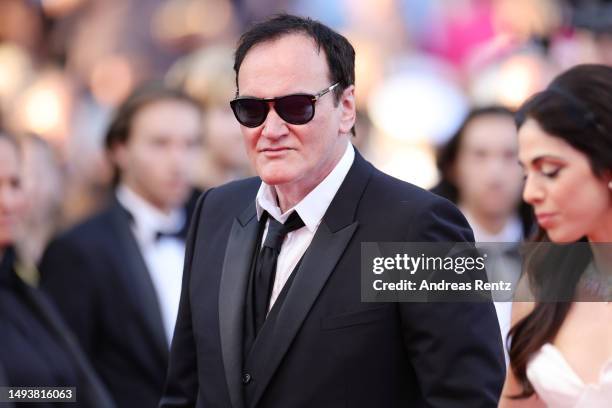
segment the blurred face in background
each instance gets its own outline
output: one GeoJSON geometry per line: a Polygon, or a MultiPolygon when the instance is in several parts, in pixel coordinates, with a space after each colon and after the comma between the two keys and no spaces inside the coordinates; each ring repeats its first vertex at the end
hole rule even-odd
{"type": "Polygon", "coordinates": [[[533,206],[538,224],[545,230],[552,241],[562,243],[577,241],[585,236],[594,242],[609,241],[611,234],[609,230],[612,220],[612,193],[607,185],[611,179],[610,171],[601,178],[594,175],[587,156],[559,137],[552,136],[545,132],[534,119],[528,119],[519,130],[520,160],[523,166],[526,178],[523,198],[533,206]]]}
{"type": "Polygon", "coordinates": [[[204,121],[205,125],[206,145],[217,165],[219,165],[223,168],[233,170],[240,170],[248,167],[249,163],[239,125],[236,121],[230,108],[226,105],[214,107],[206,111],[204,121]]]}
{"type": "Polygon", "coordinates": [[[21,184],[21,180],[19,154],[16,146],[9,141],[0,137],[0,249],[13,244],[15,241],[19,219],[23,208],[24,201],[24,197],[21,184]]]}
{"type": "Polygon", "coordinates": [[[62,174],[59,162],[56,158],[50,145],[42,139],[35,136],[31,136],[21,140],[23,177],[23,189],[27,199],[25,205],[26,216],[25,223],[29,224],[44,223],[52,225],[58,220],[54,219],[59,215],[64,197],[64,190],[62,174]]]}
{"type": "Polygon", "coordinates": [[[517,154],[518,145],[516,128],[512,116],[501,114],[486,114],[474,118],[465,128],[454,167],[454,182],[459,191],[459,205],[476,215],[487,217],[509,217],[515,212],[520,199],[522,186],[522,172],[518,163],[517,154]]]}
{"type": "Polygon", "coordinates": [[[199,109],[187,102],[173,99],[162,99],[143,106],[133,117],[127,141],[116,145],[112,152],[113,159],[121,171],[120,181],[161,211],[167,212],[183,205],[189,197],[195,162],[198,156],[201,137],[201,115],[199,109]]]}

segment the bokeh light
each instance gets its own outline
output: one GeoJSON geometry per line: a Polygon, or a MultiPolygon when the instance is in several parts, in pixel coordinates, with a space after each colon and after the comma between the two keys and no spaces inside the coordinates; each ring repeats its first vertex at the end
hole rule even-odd
{"type": "Polygon", "coordinates": [[[444,141],[462,119],[467,109],[467,102],[462,92],[455,83],[445,77],[432,61],[422,60],[416,60],[407,69],[397,74],[388,76],[373,92],[369,100],[368,110],[375,125],[391,137],[398,140],[429,140],[436,144],[444,141]]]}
{"type": "Polygon", "coordinates": [[[470,92],[472,96],[472,100],[475,105],[500,104],[512,108],[517,108],[525,99],[545,86],[552,73],[545,63],[538,55],[530,52],[523,52],[514,54],[496,64],[493,64],[478,72],[471,86],[470,92]]]}
{"type": "Polygon", "coordinates": [[[21,89],[32,74],[32,67],[31,60],[27,52],[22,48],[14,44],[8,43],[0,44],[0,99],[5,107],[10,100],[16,96],[17,92],[21,89]]]}
{"type": "Polygon", "coordinates": [[[155,14],[152,20],[151,29],[152,35],[163,43],[172,43],[194,37],[208,38],[217,36],[231,25],[233,14],[232,4],[227,0],[171,0],[162,5],[155,14]]]}
{"type": "Polygon", "coordinates": [[[424,188],[432,188],[438,180],[438,172],[435,163],[435,157],[432,150],[426,145],[420,144],[402,147],[398,147],[374,162],[381,170],[397,178],[411,183],[424,188]]]}
{"type": "Polygon", "coordinates": [[[64,76],[56,70],[51,69],[42,74],[22,94],[14,107],[17,121],[17,127],[23,131],[35,133],[55,142],[64,141],[68,134],[68,126],[71,97],[69,84],[64,76]]]}

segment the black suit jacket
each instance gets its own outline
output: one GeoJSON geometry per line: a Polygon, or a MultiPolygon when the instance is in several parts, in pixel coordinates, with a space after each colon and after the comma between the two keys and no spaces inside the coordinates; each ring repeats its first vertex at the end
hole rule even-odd
{"type": "MultiPolygon", "coordinates": [[[[47,248],[41,262],[41,286],[52,298],[111,392],[119,407],[156,407],[163,389],[168,359],[168,344],[165,336],[158,299],[144,260],[130,226],[130,215],[114,200],[106,210],[60,235],[47,248]]],[[[190,216],[195,205],[195,198],[186,210],[190,216]]]]}
{"type": "Polygon", "coordinates": [[[168,377],[161,407],[352,407],[496,407],[505,374],[503,350],[494,308],[490,303],[362,303],[360,297],[360,263],[361,241],[472,241],[473,237],[466,220],[452,204],[430,193],[378,171],[357,153],[353,165],[326,213],[298,269],[285,299],[278,311],[274,328],[266,332],[257,357],[247,373],[243,372],[242,345],[245,290],[258,229],[254,200],[261,180],[254,178],[236,182],[208,191],[198,202],[188,241],[181,303],[171,351],[168,377]]]}
{"type": "MultiPolygon", "coordinates": [[[[66,365],[72,368],[76,374],[78,384],[60,384],[64,386],[76,386],[76,393],[77,403],[73,406],[87,408],[112,408],[116,407],[108,391],[98,376],[79,346],[78,342],[63,321],[52,302],[40,291],[23,282],[14,273],[11,287],[15,298],[26,307],[29,313],[24,316],[19,314],[19,318],[35,320],[42,326],[64,351],[63,355],[67,358],[66,365]]],[[[33,352],[33,346],[45,347],[46,343],[41,340],[33,339],[32,343],[27,342],[21,346],[20,350],[11,350],[16,354],[14,361],[19,360],[19,355],[33,352]]],[[[0,386],[20,386],[24,384],[9,384],[4,367],[0,365],[0,386]]],[[[53,369],[37,366],[30,369],[42,372],[54,373],[53,369]]],[[[61,405],[59,403],[39,403],[41,407],[61,405]]],[[[10,407],[14,404],[0,403],[0,407],[10,407]]],[[[19,370],[19,366],[15,367],[6,366],[7,369],[19,370]]],[[[27,327],[29,322],[23,322],[27,327]]],[[[11,252],[11,257],[15,253],[11,252]]],[[[46,386],[50,384],[40,384],[46,386]]]]}
{"type": "MultiPolygon", "coordinates": [[[[0,365],[0,386],[6,386],[8,385],[8,381],[4,372],[2,365],[0,365]]],[[[14,404],[7,402],[0,402],[0,408],[13,408],[14,404]]]]}

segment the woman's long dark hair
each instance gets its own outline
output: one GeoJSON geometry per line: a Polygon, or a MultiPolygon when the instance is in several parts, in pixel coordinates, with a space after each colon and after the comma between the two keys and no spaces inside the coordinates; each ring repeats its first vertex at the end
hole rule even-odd
{"type": "MultiPolygon", "coordinates": [[[[594,175],[600,177],[608,170],[612,169],[612,67],[590,64],[577,66],[557,76],[548,87],[525,102],[515,116],[518,129],[529,119],[534,119],[547,134],[560,138],[587,156],[594,175]]],[[[545,231],[539,228],[531,241],[543,243],[530,245],[525,255],[524,273],[536,298],[534,310],[513,326],[508,334],[509,354],[512,371],[522,388],[521,393],[510,398],[527,398],[533,394],[534,390],[526,375],[527,364],[532,356],[545,344],[554,340],[571,308],[571,301],[551,301],[551,292],[559,299],[573,299],[573,291],[590,260],[590,252],[575,246],[552,245],[545,231]]]]}

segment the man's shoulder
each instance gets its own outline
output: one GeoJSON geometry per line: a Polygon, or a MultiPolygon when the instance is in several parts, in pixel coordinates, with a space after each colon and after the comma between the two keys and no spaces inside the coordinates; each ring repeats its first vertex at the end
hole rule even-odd
{"type": "Polygon", "coordinates": [[[204,206],[208,208],[217,208],[219,207],[227,209],[244,209],[250,202],[254,202],[257,192],[262,180],[258,177],[252,177],[246,179],[236,180],[211,189],[204,193],[205,197],[204,206]]]}
{"type": "Polygon", "coordinates": [[[433,207],[446,207],[455,208],[454,204],[447,200],[431,192],[409,182],[398,179],[379,170],[375,169],[372,176],[371,182],[369,183],[367,192],[372,197],[376,197],[376,201],[381,205],[394,206],[400,206],[404,209],[409,208],[415,211],[427,209],[433,207]]]}
{"type": "Polygon", "coordinates": [[[90,246],[94,246],[105,240],[105,237],[112,234],[112,229],[114,224],[113,219],[113,212],[117,210],[112,203],[101,210],[71,226],[59,232],[51,243],[56,246],[66,246],[84,248],[90,246]]]}
{"type": "Polygon", "coordinates": [[[375,171],[362,200],[360,207],[361,217],[374,224],[383,225],[388,229],[402,232],[402,239],[410,241],[473,241],[472,233],[465,218],[453,203],[422,188],[407,182],[398,179],[379,171],[375,171]],[[393,220],[392,224],[388,220],[393,220]]]}

